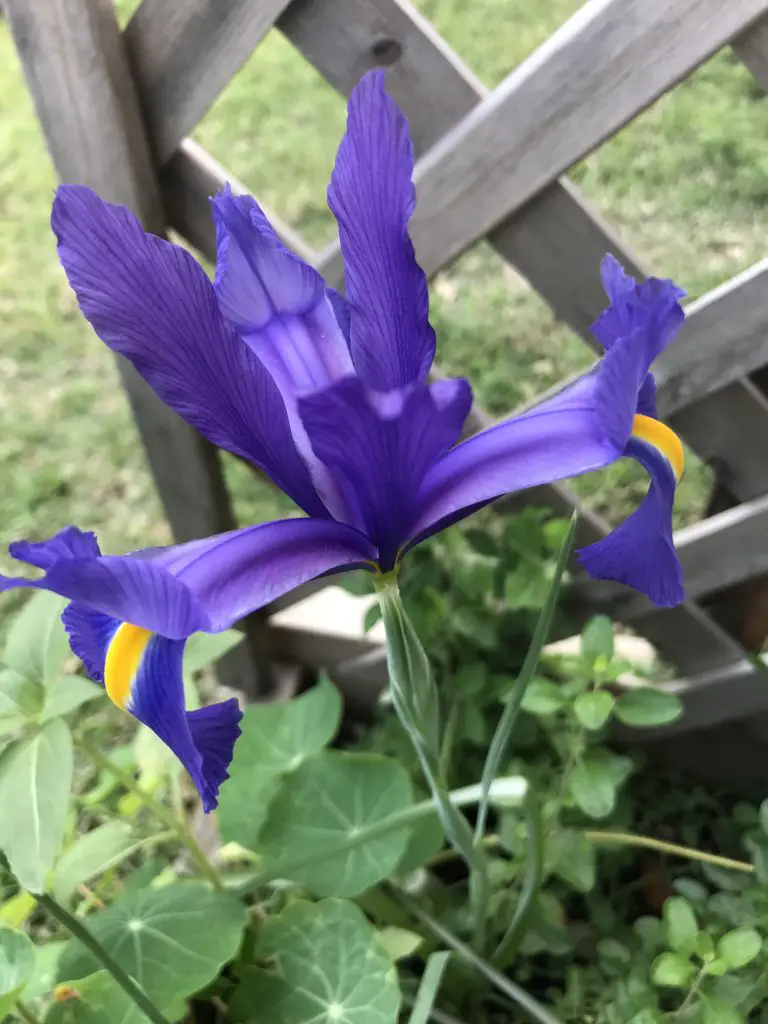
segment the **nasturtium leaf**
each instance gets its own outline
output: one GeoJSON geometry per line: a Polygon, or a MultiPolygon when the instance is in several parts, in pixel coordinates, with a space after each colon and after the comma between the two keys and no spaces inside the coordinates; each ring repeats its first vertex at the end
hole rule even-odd
{"type": "Polygon", "coordinates": [[[9,669],[1,669],[0,674],[0,734],[14,732],[21,728],[40,713],[45,703],[46,693],[44,685],[38,680],[28,679],[9,669]]]}
{"type": "Polygon", "coordinates": [[[71,713],[83,704],[98,698],[103,698],[105,692],[100,686],[81,676],[71,675],[54,678],[47,686],[44,705],[38,721],[42,722],[71,713]]]}
{"type": "Polygon", "coordinates": [[[355,896],[391,874],[403,857],[411,834],[409,827],[396,828],[335,855],[329,855],[334,847],[350,838],[364,838],[365,831],[390,816],[405,810],[411,805],[412,797],[408,774],[397,761],[377,755],[327,751],[305,762],[283,782],[278,800],[273,803],[257,847],[266,869],[277,874],[300,852],[304,855],[317,854],[312,864],[290,874],[290,880],[301,883],[318,896],[355,896]]]}
{"type": "Polygon", "coordinates": [[[673,693],[656,688],[643,686],[628,690],[621,695],[616,703],[616,716],[626,725],[638,727],[649,727],[663,725],[676,720],[683,712],[683,706],[679,697],[673,693]]]}
{"type": "Polygon", "coordinates": [[[81,979],[74,980],[67,987],[71,990],[67,998],[54,1003],[51,1007],[45,1019],[45,1024],[149,1024],[149,1018],[140,1010],[129,996],[123,991],[106,971],[102,970],[81,979]]]}
{"type": "Polygon", "coordinates": [[[62,855],[54,866],[52,878],[52,891],[59,901],[66,902],[73,894],[78,886],[91,880],[119,862],[132,847],[134,843],[134,834],[130,825],[120,821],[110,821],[78,837],[75,841],[62,855]]]}
{"type": "Polygon", "coordinates": [[[72,741],[70,731],[61,719],[54,719],[46,724],[37,732],[11,745],[0,756],[0,846],[21,886],[33,892],[44,892],[47,877],[63,841],[69,804],[73,767],[72,741]]]}
{"type": "Polygon", "coordinates": [[[280,704],[254,704],[246,709],[241,725],[242,733],[235,747],[234,759],[230,768],[230,778],[221,789],[218,817],[219,828],[224,842],[235,842],[254,850],[271,803],[280,789],[281,777],[297,769],[309,758],[323,750],[336,734],[340,724],[342,707],[339,692],[329,680],[323,678],[315,687],[294,700],[280,704]]]}
{"type": "Polygon", "coordinates": [[[316,903],[297,901],[289,905],[280,915],[268,918],[260,930],[256,959],[273,965],[271,969],[245,968],[230,1003],[231,1018],[236,1022],[289,1024],[397,1024],[400,1007],[400,993],[395,970],[375,931],[358,907],[344,900],[329,899],[316,903]]]}
{"type": "Polygon", "coordinates": [[[724,935],[717,943],[717,955],[727,961],[731,968],[737,969],[745,966],[754,960],[759,954],[762,948],[762,940],[758,932],[752,928],[742,927],[731,931],[724,935]]]}
{"type": "Polygon", "coordinates": [[[534,678],[527,687],[522,703],[522,708],[531,714],[539,716],[545,716],[553,714],[563,708],[568,701],[560,686],[548,680],[534,678]]]}
{"type": "Polygon", "coordinates": [[[67,940],[59,940],[49,942],[42,946],[35,946],[35,964],[31,975],[24,988],[22,997],[26,1002],[48,996],[54,988],[58,974],[58,964],[67,945],[67,940]]]}
{"type": "MultiPolygon", "coordinates": [[[[89,928],[107,950],[159,1006],[165,1006],[196,992],[216,977],[222,968],[237,953],[248,916],[245,905],[229,894],[213,891],[197,882],[179,882],[157,889],[135,890],[121,896],[108,908],[89,917],[89,928]]],[[[100,965],[88,951],[73,940],[60,964],[60,978],[65,979],[81,978],[98,970],[100,965]]]]}
{"type": "Polygon", "coordinates": [[[7,667],[25,678],[47,684],[59,673],[70,652],[67,635],[60,616],[69,601],[49,591],[37,591],[26,603],[12,624],[7,637],[3,659],[7,667]]]}
{"type": "Polygon", "coordinates": [[[236,646],[244,640],[244,634],[238,630],[230,629],[214,634],[210,634],[199,632],[190,636],[185,645],[183,663],[183,670],[185,674],[193,674],[216,662],[236,646]]]}
{"type": "Polygon", "coordinates": [[[0,930],[0,1022],[9,1013],[33,972],[35,960],[35,949],[29,938],[22,932],[3,926],[0,930]]]}
{"type": "Polygon", "coordinates": [[[577,719],[584,728],[594,731],[603,727],[610,717],[613,711],[615,700],[612,694],[604,690],[581,693],[574,702],[574,712],[577,719]]]}
{"type": "Polygon", "coordinates": [[[687,959],[678,953],[666,952],[655,958],[651,968],[651,977],[655,984],[662,986],[686,988],[695,970],[694,965],[687,959]]]}
{"type": "Polygon", "coordinates": [[[613,625],[611,619],[604,615],[597,615],[590,620],[581,633],[580,642],[580,649],[583,658],[592,664],[600,657],[607,664],[612,660],[614,653],[614,642],[613,625]]]}
{"type": "Polygon", "coordinates": [[[551,870],[568,884],[577,890],[585,893],[594,888],[596,877],[596,852],[594,846],[583,833],[568,829],[557,829],[552,835],[548,844],[547,854],[551,861],[551,870]]]}
{"type": "Polygon", "coordinates": [[[664,923],[667,942],[676,951],[688,955],[695,950],[698,931],[696,916],[691,906],[685,898],[678,896],[667,898],[664,904],[662,914],[664,923]]]}

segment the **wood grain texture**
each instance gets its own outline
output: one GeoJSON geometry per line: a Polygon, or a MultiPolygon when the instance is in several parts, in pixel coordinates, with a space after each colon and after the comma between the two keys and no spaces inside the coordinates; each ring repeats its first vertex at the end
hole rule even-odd
{"type": "Polygon", "coordinates": [[[123,34],[156,160],[162,165],[172,156],[181,141],[207,112],[219,94],[256,48],[290,0],[185,0],[181,3],[164,0],[143,0],[123,34]]]}
{"type": "Polygon", "coordinates": [[[734,52],[750,71],[763,89],[768,93],[768,16],[763,16],[746,31],[733,40],[732,47],[734,52]]]}
{"type": "MultiPolygon", "coordinates": [[[[7,0],[5,10],[55,167],[61,180],[89,185],[107,200],[131,206],[148,229],[163,235],[165,217],[135,94],[111,0],[7,0]]],[[[231,529],[234,521],[216,450],[158,399],[125,359],[116,361],[158,490],[176,541],[183,541],[231,529]]],[[[248,691],[252,687],[254,662],[245,648],[233,653],[222,675],[227,683],[248,691]]]]}
{"type": "Polygon", "coordinates": [[[690,305],[686,311],[686,319],[679,334],[655,364],[654,370],[659,390],[659,403],[666,417],[768,364],[768,257],[690,305]]]}
{"type": "Polygon", "coordinates": [[[423,157],[416,172],[419,203],[412,225],[418,257],[433,270],[448,263],[474,241],[488,233],[505,216],[520,208],[569,166],[583,157],[768,9],[766,0],[637,0],[591,0],[423,157]]]}

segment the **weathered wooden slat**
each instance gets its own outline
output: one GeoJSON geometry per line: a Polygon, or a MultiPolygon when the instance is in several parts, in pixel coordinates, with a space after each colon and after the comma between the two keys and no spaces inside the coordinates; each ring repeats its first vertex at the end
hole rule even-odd
{"type": "Polygon", "coordinates": [[[678,336],[660,358],[654,369],[659,389],[659,402],[666,416],[750,374],[768,363],[768,257],[701,298],[687,309],[686,320],[678,336]]]}
{"type": "Polygon", "coordinates": [[[684,76],[768,9],[768,0],[643,0],[595,0],[586,5],[424,156],[416,172],[419,201],[412,227],[418,256],[432,269],[445,265],[499,222],[499,218],[521,207],[562,172],[602,142],[684,76]]]}
{"type": "Polygon", "coordinates": [[[735,54],[747,67],[764,90],[768,92],[768,16],[763,16],[746,31],[733,40],[732,47],[735,54]]]}
{"type": "MultiPolygon", "coordinates": [[[[5,10],[56,170],[63,181],[84,183],[96,189],[105,199],[125,204],[135,210],[149,230],[164,234],[164,213],[112,3],[108,0],[7,0],[5,10]]],[[[117,364],[165,511],[176,539],[182,541],[229,529],[235,525],[216,450],[156,397],[126,361],[119,359],[117,364]]],[[[252,686],[254,660],[239,651],[229,659],[225,682],[245,690],[252,686]]]]}
{"type": "Polygon", "coordinates": [[[218,4],[205,0],[186,0],[182,3],[170,3],[165,0],[143,0],[123,34],[156,160],[161,166],[171,157],[186,134],[192,130],[272,26],[290,0],[222,0],[218,4]]]}

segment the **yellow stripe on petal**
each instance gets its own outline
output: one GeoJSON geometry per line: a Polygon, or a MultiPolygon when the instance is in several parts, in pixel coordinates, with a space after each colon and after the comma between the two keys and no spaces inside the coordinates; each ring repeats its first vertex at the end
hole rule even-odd
{"type": "Polygon", "coordinates": [[[634,416],[632,427],[632,436],[656,448],[668,461],[679,483],[684,469],[684,451],[682,443],[676,433],[659,420],[640,414],[634,416]]]}
{"type": "Polygon", "coordinates": [[[124,622],[116,631],[111,641],[106,655],[104,675],[105,687],[108,695],[118,707],[125,709],[134,680],[138,672],[142,657],[153,634],[150,630],[129,624],[124,622]]]}

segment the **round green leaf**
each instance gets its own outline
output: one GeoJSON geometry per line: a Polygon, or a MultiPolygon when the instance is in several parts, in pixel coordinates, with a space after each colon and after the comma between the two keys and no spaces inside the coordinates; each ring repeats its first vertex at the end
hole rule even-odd
{"type": "MultiPolygon", "coordinates": [[[[158,1005],[165,1006],[196,992],[216,977],[222,968],[237,952],[247,920],[247,908],[230,894],[213,891],[196,882],[180,882],[158,889],[141,889],[121,896],[112,906],[89,917],[88,925],[95,936],[158,1005]]],[[[73,940],[61,961],[60,976],[68,980],[82,978],[97,971],[100,966],[94,957],[73,940]]]]}
{"type": "Polygon", "coordinates": [[[47,684],[60,672],[64,662],[70,654],[68,639],[60,617],[68,600],[48,591],[38,591],[26,603],[11,625],[6,642],[3,660],[7,666],[22,677],[47,684]]]}
{"type": "Polygon", "coordinates": [[[695,970],[693,964],[679,953],[665,952],[655,959],[651,968],[651,977],[655,984],[663,986],[686,988],[695,970]]]}
{"type": "Polygon", "coordinates": [[[722,937],[717,944],[717,950],[718,956],[726,960],[731,968],[737,969],[745,966],[754,960],[759,954],[762,948],[762,940],[758,932],[751,928],[744,927],[733,930],[722,937]]]}
{"type": "Polygon", "coordinates": [[[591,619],[582,632],[580,640],[581,655],[591,664],[600,656],[607,662],[611,662],[614,654],[614,645],[613,624],[610,618],[604,615],[597,615],[591,619]]]}
{"type": "Polygon", "coordinates": [[[33,971],[35,960],[35,949],[29,938],[23,933],[7,927],[0,926],[0,1022],[10,1012],[33,971]]]}
{"type": "Polygon", "coordinates": [[[698,927],[695,914],[690,904],[682,897],[677,896],[666,899],[663,908],[663,917],[667,942],[672,948],[687,955],[694,951],[697,943],[698,927]]]}
{"type": "Polygon", "coordinates": [[[79,837],[63,854],[55,865],[52,880],[52,890],[57,899],[62,902],[69,900],[78,885],[85,883],[96,877],[121,860],[134,844],[133,830],[126,822],[110,821],[79,837]]]}
{"type": "Polygon", "coordinates": [[[293,902],[282,914],[268,919],[261,930],[255,959],[273,964],[273,969],[247,968],[242,973],[242,980],[232,997],[230,1005],[232,1020],[240,1022],[288,1024],[397,1024],[400,1007],[400,993],[395,970],[376,933],[361,911],[354,904],[341,900],[324,900],[316,904],[300,901],[293,902]]]}
{"type": "Polygon", "coordinates": [[[626,725],[638,727],[649,727],[663,725],[676,720],[683,712],[682,702],[675,694],[651,687],[638,687],[627,691],[621,695],[616,703],[616,715],[626,725]]]}
{"type": "Polygon", "coordinates": [[[316,853],[316,860],[308,867],[292,873],[291,880],[303,884],[318,896],[355,896],[391,874],[403,857],[412,831],[405,827],[388,832],[340,854],[329,856],[329,851],[338,844],[410,806],[412,797],[408,774],[397,761],[380,756],[327,751],[306,762],[284,780],[279,797],[272,805],[267,822],[262,830],[257,850],[269,872],[279,874],[281,864],[295,857],[298,851],[307,854],[316,853]]]}
{"type": "Polygon", "coordinates": [[[107,971],[100,971],[85,978],[79,979],[72,986],[74,995],[65,1001],[55,1002],[51,1007],[45,1019],[45,1024],[148,1024],[149,1019],[116,983],[107,971]]]}
{"type": "Polygon", "coordinates": [[[597,730],[603,727],[610,717],[614,708],[615,700],[612,694],[607,691],[601,690],[579,694],[574,703],[574,712],[581,725],[588,730],[597,730]]]}
{"type": "Polygon", "coordinates": [[[617,782],[609,764],[605,759],[586,759],[579,764],[572,774],[569,783],[570,792],[581,809],[590,817],[600,819],[608,816],[614,808],[617,782]]]}
{"type": "Polygon", "coordinates": [[[553,714],[562,709],[566,703],[566,698],[563,693],[561,687],[549,680],[534,678],[527,687],[522,703],[522,708],[531,714],[539,716],[545,716],[553,714]]]}
{"type": "Polygon", "coordinates": [[[5,854],[12,870],[22,887],[34,893],[45,890],[46,879],[63,841],[69,804],[73,767],[72,741],[70,731],[61,719],[54,719],[41,728],[37,733],[15,743],[6,749],[0,758],[0,848],[5,854]]]}
{"type": "Polygon", "coordinates": [[[588,892],[595,886],[596,872],[596,849],[583,833],[568,829],[558,829],[552,834],[547,846],[547,854],[552,862],[551,870],[567,883],[580,892],[588,892]]]}
{"type": "Polygon", "coordinates": [[[281,704],[254,704],[245,710],[229,778],[221,790],[218,818],[219,828],[224,842],[236,842],[249,849],[255,849],[260,831],[266,819],[271,802],[279,791],[282,776],[297,769],[305,760],[323,750],[336,734],[341,720],[341,698],[335,686],[328,679],[322,679],[315,687],[294,700],[281,704]]]}

